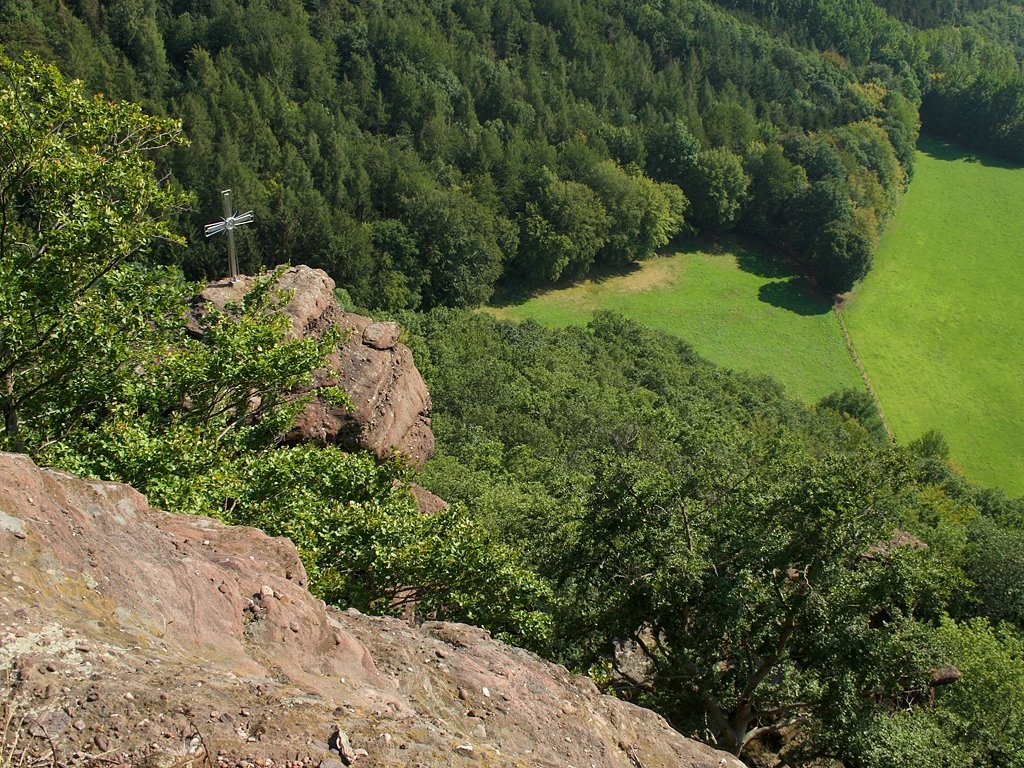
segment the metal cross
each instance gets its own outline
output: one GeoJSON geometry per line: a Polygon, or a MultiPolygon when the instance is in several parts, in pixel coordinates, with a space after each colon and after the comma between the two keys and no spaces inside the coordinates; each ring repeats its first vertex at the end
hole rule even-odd
{"type": "Polygon", "coordinates": [[[222,221],[206,225],[204,229],[206,238],[227,231],[228,245],[228,260],[229,276],[232,280],[238,276],[238,267],[235,253],[234,230],[236,226],[251,223],[255,220],[252,210],[236,215],[232,214],[231,197],[231,190],[227,189],[222,191],[224,217],[222,221]]]}

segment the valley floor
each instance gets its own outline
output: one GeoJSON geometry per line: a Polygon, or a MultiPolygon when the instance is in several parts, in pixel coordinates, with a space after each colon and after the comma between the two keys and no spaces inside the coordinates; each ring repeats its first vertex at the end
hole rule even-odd
{"type": "Polygon", "coordinates": [[[883,237],[872,272],[856,290],[844,313],[855,344],[899,441],[907,442],[934,428],[945,434],[954,459],[971,479],[1014,495],[1024,494],[1024,381],[1024,216],[1024,171],[927,138],[920,143],[914,179],[896,217],[883,237]]]}

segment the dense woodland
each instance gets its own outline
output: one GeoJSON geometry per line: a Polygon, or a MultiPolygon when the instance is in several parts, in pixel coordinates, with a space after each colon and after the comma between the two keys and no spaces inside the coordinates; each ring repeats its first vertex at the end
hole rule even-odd
{"type": "Polygon", "coordinates": [[[613,315],[598,316],[588,327],[553,331],[534,324],[503,324],[480,314],[439,310],[404,318],[437,405],[433,422],[441,450],[425,471],[425,483],[447,498],[464,503],[551,586],[552,632],[536,647],[666,716],[677,728],[764,765],[807,765],[831,757],[850,767],[1024,766],[1024,590],[1024,501],[976,489],[950,470],[942,437],[931,432],[905,449],[892,447],[872,401],[864,392],[836,392],[810,410],[786,398],[774,381],[728,373],[700,359],[686,344],[613,315]],[[964,675],[956,684],[936,685],[937,673],[950,664],[964,675]]]}
{"type": "Polygon", "coordinates": [[[414,2],[135,0],[60,2],[5,0],[0,5],[0,42],[13,52],[31,50],[108,96],[142,102],[150,112],[181,118],[191,143],[163,158],[176,183],[198,196],[179,222],[191,247],[162,254],[194,277],[222,272],[219,246],[202,241],[202,225],[220,216],[219,189],[232,187],[240,204],[255,209],[257,226],[244,234],[244,269],[298,260],[326,268],[361,306],[392,309],[479,305],[499,286],[525,288],[586,275],[595,266],[619,267],[649,257],[679,232],[746,231],[797,264],[827,292],[846,291],[869,269],[877,239],[909,179],[920,116],[927,131],[1020,159],[1024,101],[1019,53],[1024,11],[1016,4],[893,3],[885,10],[869,1],[789,0],[784,2],[679,0],[528,3],[514,0],[414,2]]]}
{"type": "Polygon", "coordinates": [[[337,605],[396,612],[412,599],[419,614],[473,622],[594,676],[605,689],[657,709],[682,731],[772,768],[838,764],[851,768],[1024,768],[1024,502],[975,486],[950,464],[942,436],[931,432],[908,447],[891,445],[870,397],[839,391],[810,408],[789,400],[774,382],[719,370],[682,343],[609,314],[567,331],[503,323],[466,311],[501,290],[530,288],[646,259],[680,233],[742,231],[802,268],[827,292],[845,291],[868,270],[876,241],[911,177],[915,140],[922,129],[1016,159],[1023,153],[1019,4],[797,0],[618,2],[253,2],[0,0],[0,449],[25,451],[42,463],[137,485],[156,505],[258,526],[297,541],[316,593],[337,605]],[[202,240],[202,224],[219,218],[222,187],[256,212],[256,225],[239,233],[244,269],[300,261],[327,268],[355,304],[398,313],[434,398],[439,453],[419,480],[454,502],[446,512],[423,518],[400,483],[411,475],[403,464],[277,441],[304,402],[295,395],[337,340],[287,342],[272,278],[240,307],[207,316],[199,337],[181,322],[196,277],[222,274],[222,244],[202,240]]]}
{"type": "Polygon", "coordinates": [[[877,238],[910,176],[921,94],[930,83],[925,42],[869,2],[784,4],[767,15],[761,5],[678,0],[662,3],[395,2],[158,2],[147,0],[70,4],[5,0],[0,7],[0,40],[10,51],[33,50],[97,92],[143,103],[150,112],[182,118],[190,144],[162,158],[178,184],[198,196],[180,223],[191,247],[163,254],[194,277],[222,272],[220,245],[203,242],[201,225],[220,217],[219,189],[231,186],[240,205],[255,209],[257,226],[244,234],[243,269],[298,259],[327,269],[360,305],[394,309],[476,305],[489,299],[499,281],[522,288],[585,275],[596,265],[617,267],[648,257],[679,232],[744,230],[771,244],[782,258],[794,258],[829,291],[847,290],[868,268],[877,238]]]}

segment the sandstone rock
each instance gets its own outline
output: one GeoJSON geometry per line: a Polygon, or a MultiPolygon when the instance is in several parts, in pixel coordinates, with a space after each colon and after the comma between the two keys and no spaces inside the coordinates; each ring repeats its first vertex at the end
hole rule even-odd
{"type": "Polygon", "coordinates": [[[379,323],[372,323],[363,331],[362,340],[364,344],[379,350],[386,350],[394,348],[397,344],[400,332],[397,324],[392,322],[383,322],[379,323]]]}
{"type": "Polygon", "coordinates": [[[214,744],[216,764],[340,768],[344,753],[327,754],[326,735],[342,731],[353,744],[374,744],[367,766],[450,766],[456,744],[472,748],[472,759],[499,768],[536,764],[542,745],[544,766],[616,768],[695,766],[699,768],[743,768],[735,758],[681,737],[654,713],[598,693],[556,665],[495,640],[484,629],[432,621],[415,628],[396,620],[328,609],[303,587],[305,574],[292,543],[246,527],[230,528],[208,518],[173,515],[151,508],[143,495],[124,485],[78,479],[36,467],[25,457],[0,453],[0,508],[29,534],[23,541],[0,530],[0,558],[32,588],[5,590],[0,606],[0,638],[16,629],[25,636],[0,646],[0,667],[35,670],[59,663],[63,688],[50,699],[34,699],[40,723],[47,711],[65,722],[46,731],[61,755],[83,754],[83,734],[105,733],[123,765],[180,764],[182,744],[195,756],[214,744]],[[88,568],[103,590],[89,590],[82,575],[91,550],[97,564],[88,568]],[[459,690],[485,719],[469,720],[459,690]],[[252,606],[265,585],[276,595],[252,606]],[[237,711],[241,719],[208,716],[237,711]],[[78,653],[75,645],[87,643],[92,653],[78,653]],[[121,694],[129,687],[135,693],[131,701],[121,694]]]}
{"type": "Polygon", "coordinates": [[[329,746],[340,755],[342,762],[347,766],[351,765],[357,758],[356,754],[345,731],[337,727],[329,740],[329,746]]]}
{"type": "Polygon", "coordinates": [[[424,515],[429,516],[433,515],[449,507],[448,502],[420,485],[413,483],[409,483],[408,488],[412,495],[420,512],[424,515]]]}
{"type": "Polygon", "coordinates": [[[948,665],[939,668],[932,673],[931,680],[931,686],[936,687],[950,684],[958,681],[963,677],[961,672],[956,666],[948,665]]]}
{"type": "MultiPolygon", "coordinates": [[[[345,312],[334,297],[335,283],[323,271],[297,266],[284,271],[277,286],[291,296],[281,310],[292,320],[291,334],[294,338],[321,337],[330,328],[340,328],[348,337],[330,358],[328,368],[315,374],[312,391],[341,386],[348,392],[353,405],[352,412],[316,396],[299,417],[284,441],[289,444],[308,442],[339,445],[348,450],[369,449],[381,460],[397,451],[419,468],[434,454],[434,441],[429,418],[431,403],[427,388],[415,366],[410,349],[398,342],[399,328],[394,322],[375,323],[369,318],[345,312]]],[[[256,277],[242,276],[236,280],[212,283],[194,300],[186,325],[195,334],[202,333],[201,320],[211,307],[222,310],[241,301],[256,283],[256,277]]]]}

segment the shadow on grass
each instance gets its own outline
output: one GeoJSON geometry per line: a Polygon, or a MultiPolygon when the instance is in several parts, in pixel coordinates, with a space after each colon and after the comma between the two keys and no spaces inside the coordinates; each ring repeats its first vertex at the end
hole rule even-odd
{"type": "Polygon", "coordinates": [[[773,306],[790,311],[803,316],[823,315],[830,311],[831,305],[820,297],[815,289],[804,277],[791,277],[787,280],[770,282],[761,286],[758,293],[760,300],[773,306]]]}
{"type": "Polygon", "coordinates": [[[935,159],[946,161],[959,161],[981,165],[988,167],[1006,169],[1015,169],[1022,168],[1021,164],[972,150],[972,149],[931,136],[926,136],[922,134],[916,148],[923,153],[935,159]]]}
{"type": "Polygon", "coordinates": [[[541,285],[528,287],[517,285],[498,285],[495,290],[495,294],[487,304],[492,307],[501,308],[517,306],[523,304],[540,295],[551,291],[569,288],[584,282],[590,282],[599,284],[617,278],[627,276],[641,269],[642,264],[638,263],[624,265],[595,265],[587,276],[576,278],[564,278],[553,283],[546,283],[541,285]]]}
{"type": "Polygon", "coordinates": [[[739,268],[744,271],[760,277],[770,278],[797,277],[792,266],[780,260],[771,258],[762,253],[747,247],[734,246],[733,251],[739,268]]]}

